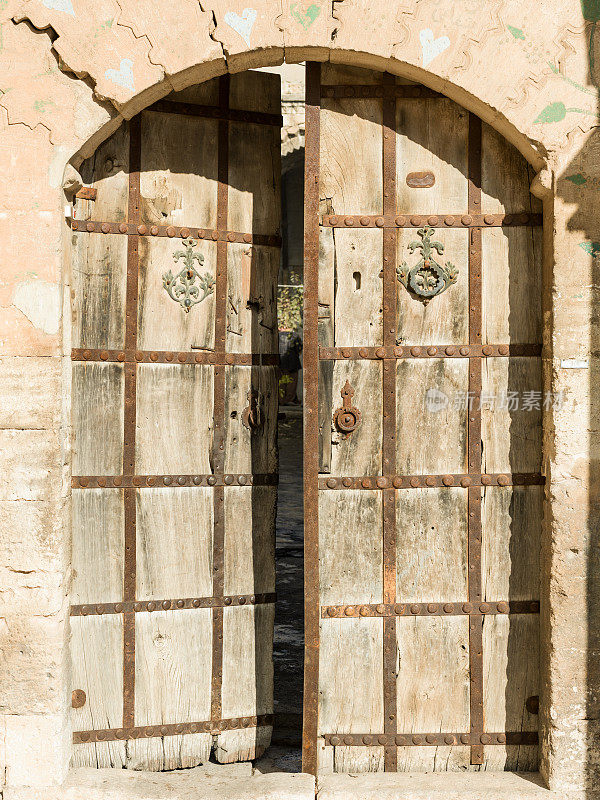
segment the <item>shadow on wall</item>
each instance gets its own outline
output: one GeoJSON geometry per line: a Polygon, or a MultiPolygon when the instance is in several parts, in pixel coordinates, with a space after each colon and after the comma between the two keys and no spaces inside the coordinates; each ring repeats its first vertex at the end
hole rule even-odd
{"type": "MultiPolygon", "coordinates": [[[[582,279],[581,284],[590,288],[575,289],[575,294],[568,299],[572,302],[580,298],[586,309],[591,307],[590,343],[581,342],[582,350],[590,356],[588,375],[589,407],[588,434],[589,460],[582,469],[582,475],[573,474],[575,479],[587,480],[589,496],[584,495],[585,489],[568,498],[572,506],[587,506],[587,527],[585,531],[573,530],[573,540],[581,543],[582,552],[586,552],[588,561],[585,575],[580,571],[578,560],[576,579],[582,582],[572,581],[573,591],[586,591],[587,603],[587,692],[578,724],[586,727],[585,784],[590,800],[600,791],[599,723],[600,701],[600,426],[600,365],[598,359],[600,345],[600,281],[600,126],[592,130],[581,150],[573,157],[557,179],[556,193],[558,198],[566,204],[573,204],[573,211],[568,221],[567,230],[581,232],[580,250],[572,253],[573,275],[578,274],[578,262],[592,255],[591,269],[588,277],[582,279]]],[[[582,15],[589,28],[588,49],[588,78],[597,93],[600,86],[600,0],[581,0],[582,15]]],[[[571,343],[573,354],[577,356],[579,341],[571,343]]],[[[600,121],[600,107],[596,105],[598,116],[596,126],[600,121]]],[[[573,321],[576,330],[580,322],[576,317],[573,321]]],[[[579,287],[580,281],[575,278],[574,285],[579,287]]]]}

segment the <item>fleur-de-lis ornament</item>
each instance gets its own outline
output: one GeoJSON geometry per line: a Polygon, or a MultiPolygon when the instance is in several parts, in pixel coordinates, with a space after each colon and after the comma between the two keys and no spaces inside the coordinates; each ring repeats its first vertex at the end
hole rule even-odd
{"type": "Polygon", "coordinates": [[[215,279],[208,272],[202,275],[195,269],[194,260],[201,266],[205,263],[203,254],[192,252],[197,242],[190,238],[183,242],[185,250],[176,251],[173,256],[175,262],[185,258],[185,267],[175,276],[170,270],[163,275],[163,286],[171,298],[180,304],[187,314],[192,306],[201,302],[207,297],[214,292],[215,279]]]}
{"type": "Polygon", "coordinates": [[[431,252],[435,250],[439,254],[444,253],[444,245],[439,241],[430,241],[435,232],[433,228],[426,227],[418,229],[417,234],[421,237],[421,241],[413,241],[407,247],[412,254],[418,248],[421,252],[421,259],[409,270],[406,262],[402,262],[401,266],[396,269],[398,279],[408,290],[416,295],[426,304],[435,296],[443,292],[457,280],[458,270],[452,263],[446,262],[444,266],[435,261],[431,252]]]}

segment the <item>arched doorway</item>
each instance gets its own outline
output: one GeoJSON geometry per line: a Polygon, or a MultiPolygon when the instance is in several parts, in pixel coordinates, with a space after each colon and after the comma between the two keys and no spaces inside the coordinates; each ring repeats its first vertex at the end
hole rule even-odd
{"type": "MultiPolygon", "coordinates": [[[[539,210],[530,196],[528,165],[496,132],[443,96],[399,78],[331,65],[311,68],[307,122],[305,303],[305,487],[306,651],[304,751],[306,770],[536,769],[539,587],[541,351],[539,210]],[[510,405],[514,393],[528,393],[529,410],[510,405]]],[[[89,184],[106,164],[114,185],[78,208],[74,234],[75,282],[75,586],[73,611],[75,688],[86,692],[86,703],[76,710],[75,762],[165,768],[201,763],[212,753],[221,761],[253,759],[268,745],[272,720],[272,617],[276,386],[275,367],[279,141],[274,132],[280,101],[269,80],[249,72],[187,90],[142,113],[138,160],[123,128],[103,148],[121,143],[121,160],[100,149],[90,163],[89,184]],[[165,274],[180,249],[182,258],[205,255],[195,283],[202,290],[187,313],[165,274]],[[94,650],[110,668],[94,675],[85,656],[94,650]]]]}

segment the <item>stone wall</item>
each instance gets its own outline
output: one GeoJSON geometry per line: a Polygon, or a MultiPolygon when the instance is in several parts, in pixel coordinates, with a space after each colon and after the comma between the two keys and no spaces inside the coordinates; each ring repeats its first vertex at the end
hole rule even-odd
{"type": "MultiPolygon", "coordinates": [[[[0,0],[0,605],[0,764],[7,798],[25,797],[23,787],[57,786],[66,776],[69,758],[68,685],[69,501],[69,238],[63,210],[77,184],[76,168],[120,123],[166,93],[226,72],[308,59],[336,61],[399,73],[444,93],[485,119],[516,145],[539,172],[534,189],[544,198],[546,219],[546,388],[565,393],[562,408],[547,411],[545,423],[545,465],[548,493],[544,547],[544,687],[542,699],[544,777],[559,797],[590,797],[600,789],[600,749],[598,745],[600,596],[598,471],[600,406],[598,301],[600,242],[600,143],[596,92],[600,67],[599,0],[454,0],[328,0],[180,0],[176,3],[135,0],[0,0]]],[[[50,796],[40,787],[37,798],[50,796]]]]}

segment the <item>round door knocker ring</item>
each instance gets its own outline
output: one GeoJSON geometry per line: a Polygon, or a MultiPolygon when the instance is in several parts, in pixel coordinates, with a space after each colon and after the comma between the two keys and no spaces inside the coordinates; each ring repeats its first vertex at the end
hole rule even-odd
{"type": "Polygon", "coordinates": [[[357,428],[361,421],[361,412],[355,407],[351,405],[351,400],[354,394],[354,390],[347,380],[346,383],[342,389],[341,394],[343,401],[343,405],[334,412],[333,421],[336,428],[346,438],[357,428]]]}

